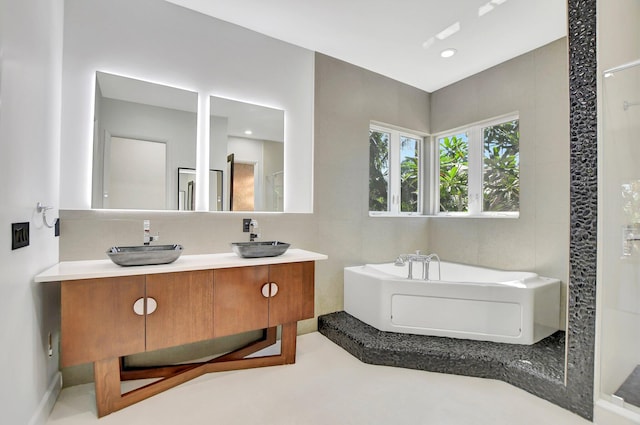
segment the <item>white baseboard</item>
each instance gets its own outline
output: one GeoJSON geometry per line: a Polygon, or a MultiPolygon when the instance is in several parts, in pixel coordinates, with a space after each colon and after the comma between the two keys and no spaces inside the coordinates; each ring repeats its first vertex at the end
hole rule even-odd
{"type": "Polygon", "coordinates": [[[28,424],[29,425],[45,425],[51,411],[59,395],[62,388],[62,376],[61,372],[57,372],[53,377],[49,386],[43,397],[37,407],[28,424]]]}

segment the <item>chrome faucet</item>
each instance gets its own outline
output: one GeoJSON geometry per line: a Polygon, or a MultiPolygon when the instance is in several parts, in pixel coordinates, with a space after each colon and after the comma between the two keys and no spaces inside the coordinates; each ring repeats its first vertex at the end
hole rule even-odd
{"type": "Polygon", "coordinates": [[[434,253],[433,253],[429,255],[428,255],[425,261],[423,269],[423,280],[429,280],[429,267],[431,262],[435,259],[437,260],[438,268],[438,280],[441,280],[441,263],[440,259],[438,255],[434,253]]]}
{"type": "Polygon", "coordinates": [[[256,239],[260,237],[259,229],[257,220],[253,219],[251,219],[249,227],[250,227],[250,240],[252,243],[256,239]]]}
{"type": "Polygon", "coordinates": [[[438,279],[440,279],[440,260],[437,254],[423,255],[418,249],[415,254],[403,254],[397,257],[395,261],[394,260],[394,265],[399,266],[404,266],[404,264],[408,264],[408,279],[414,279],[413,274],[413,263],[416,262],[422,264],[422,272],[421,276],[422,280],[429,280],[429,266],[431,261],[435,258],[438,262],[438,279]]]}
{"type": "Polygon", "coordinates": [[[150,220],[144,220],[143,225],[143,244],[149,246],[150,242],[159,240],[159,234],[153,235],[151,235],[150,230],[150,220]]]}

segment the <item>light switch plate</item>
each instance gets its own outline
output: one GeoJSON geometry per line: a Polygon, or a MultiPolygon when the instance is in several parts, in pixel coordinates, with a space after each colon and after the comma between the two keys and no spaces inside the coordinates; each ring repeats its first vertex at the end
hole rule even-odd
{"type": "Polygon", "coordinates": [[[21,223],[12,223],[11,228],[12,234],[11,238],[12,242],[12,250],[24,247],[29,245],[29,222],[25,222],[21,223]]]}

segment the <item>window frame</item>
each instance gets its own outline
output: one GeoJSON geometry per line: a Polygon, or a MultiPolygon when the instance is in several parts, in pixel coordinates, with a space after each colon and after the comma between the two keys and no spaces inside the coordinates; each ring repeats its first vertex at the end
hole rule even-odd
{"type": "MultiPolygon", "coordinates": [[[[429,135],[417,131],[405,129],[390,125],[371,121],[369,127],[369,132],[373,131],[389,134],[389,176],[387,196],[387,211],[368,211],[370,217],[406,217],[425,216],[424,209],[424,201],[426,186],[424,176],[425,153],[428,152],[425,145],[429,140],[429,135]],[[401,137],[413,139],[418,141],[418,188],[417,211],[409,212],[405,212],[401,211],[401,165],[400,161],[401,155],[401,137]]],[[[368,186],[368,200],[370,195],[370,189],[368,186]]]]}
{"type": "MultiPolygon", "coordinates": [[[[430,176],[431,188],[430,210],[432,215],[438,217],[457,217],[518,218],[520,214],[520,204],[518,211],[483,211],[484,153],[483,132],[485,128],[516,120],[521,121],[518,111],[466,125],[431,135],[431,144],[430,155],[432,159],[430,176]],[[468,145],[468,211],[440,211],[440,146],[439,139],[454,136],[461,133],[467,133],[468,145]]],[[[520,171],[520,160],[517,165],[520,171]]]]}

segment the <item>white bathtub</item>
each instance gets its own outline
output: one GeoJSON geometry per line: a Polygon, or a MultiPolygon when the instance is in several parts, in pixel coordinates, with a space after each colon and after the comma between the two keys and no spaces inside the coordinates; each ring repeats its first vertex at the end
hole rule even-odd
{"type": "MultiPolygon", "coordinates": [[[[344,307],[346,312],[377,329],[385,331],[520,344],[532,344],[550,335],[559,329],[560,315],[560,281],[528,272],[511,272],[446,262],[441,263],[441,275],[438,279],[437,262],[431,262],[429,278],[438,280],[407,279],[408,265],[397,267],[392,263],[348,267],[344,269],[344,307]]],[[[420,264],[414,264],[414,276],[418,277],[421,271],[420,264]]]]}

